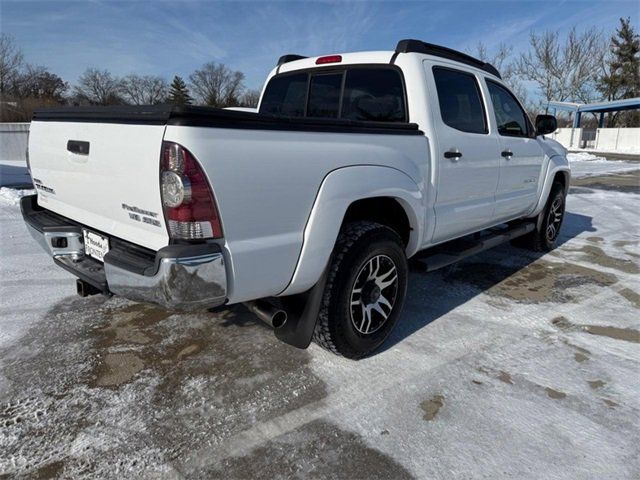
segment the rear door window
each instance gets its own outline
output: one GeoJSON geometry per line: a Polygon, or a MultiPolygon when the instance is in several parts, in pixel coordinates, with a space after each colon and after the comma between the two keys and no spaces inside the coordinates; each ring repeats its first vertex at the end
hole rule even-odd
{"type": "Polygon", "coordinates": [[[455,129],[465,132],[483,134],[488,133],[485,113],[478,83],[474,75],[465,72],[443,67],[433,67],[433,71],[442,119],[445,124],[455,129]]]}
{"type": "Polygon", "coordinates": [[[308,80],[308,73],[293,74],[277,76],[271,79],[264,93],[260,108],[260,113],[279,116],[300,117],[305,116],[305,108],[308,80]]]}

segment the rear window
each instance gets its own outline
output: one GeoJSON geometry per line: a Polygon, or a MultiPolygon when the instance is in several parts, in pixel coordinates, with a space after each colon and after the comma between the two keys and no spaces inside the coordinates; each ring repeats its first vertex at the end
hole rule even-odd
{"type": "Polygon", "coordinates": [[[302,73],[278,75],[272,78],[266,88],[260,108],[260,113],[272,115],[317,118],[335,118],[366,121],[397,122],[407,122],[407,115],[403,81],[400,73],[396,68],[364,67],[325,71],[313,71],[302,73]]]}
{"type": "Polygon", "coordinates": [[[399,122],[406,121],[403,83],[398,71],[394,69],[352,69],[347,72],[343,98],[342,119],[399,122]]]}
{"type": "Polygon", "coordinates": [[[297,117],[304,116],[307,89],[308,73],[297,74],[275,77],[270,82],[264,94],[259,112],[273,115],[297,117]]]}
{"type": "Polygon", "coordinates": [[[442,67],[434,67],[433,71],[442,119],[445,124],[460,131],[472,133],[487,133],[486,118],[478,84],[475,76],[464,72],[442,67]]]}
{"type": "Polygon", "coordinates": [[[311,76],[311,82],[309,91],[309,95],[307,117],[326,118],[338,118],[340,103],[343,73],[333,73],[331,74],[316,74],[311,76]]]}

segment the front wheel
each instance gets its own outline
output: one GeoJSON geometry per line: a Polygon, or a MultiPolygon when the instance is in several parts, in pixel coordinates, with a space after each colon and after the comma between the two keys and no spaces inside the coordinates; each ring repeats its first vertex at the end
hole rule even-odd
{"type": "Polygon", "coordinates": [[[562,223],[564,218],[566,195],[562,184],[556,182],[552,186],[548,200],[533,231],[515,241],[515,245],[541,252],[551,251],[555,248],[562,223]]]}
{"type": "Polygon", "coordinates": [[[314,333],[314,341],[329,351],[353,359],[361,358],[373,352],[387,339],[397,321],[406,296],[408,266],[401,239],[392,229],[374,222],[359,221],[348,224],[342,229],[335,246],[322,303],[314,333]]]}

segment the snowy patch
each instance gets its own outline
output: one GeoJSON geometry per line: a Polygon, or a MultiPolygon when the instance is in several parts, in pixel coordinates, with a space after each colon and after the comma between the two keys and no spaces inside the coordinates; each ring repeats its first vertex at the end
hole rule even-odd
{"type": "Polygon", "coordinates": [[[604,162],[609,162],[603,157],[597,156],[591,153],[585,152],[573,152],[567,154],[567,159],[571,162],[581,162],[585,161],[601,163],[604,162]]]}
{"type": "Polygon", "coordinates": [[[0,205],[7,205],[9,206],[18,205],[20,200],[22,197],[35,194],[35,190],[31,189],[24,190],[20,190],[4,187],[0,187],[0,205]]]}
{"type": "Polygon", "coordinates": [[[640,154],[640,146],[635,146],[619,145],[614,149],[589,149],[591,152],[607,154],[613,154],[617,153],[626,154],[640,154]]]}
{"type": "MultiPolygon", "coordinates": [[[[287,347],[240,305],[224,312],[173,313],[118,298],[75,298],[73,276],[56,266],[29,236],[19,212],[18,199],[30,191],[0,189],[0,476],[81,478],[303,478],[310,477],[353,478],[540,478],[598,478],[635,479],[640,469],[638,411],[640,388],[638,352],[640,324],[640,235],[637,228],[640,195],[604,187],[615,186],[614,176],[571,190],[558,248],[545,256],[504,245],[437,272],[411,274],[408,297],[400,322],[382,351],[358,363],[339,358],[313,345],[307,351],[287,347]]],[[[621,168],[638,169],[640,164],[604,160],[588,153],[571,160],[574,176],[616,173],[621,168]]]]}
{"type": "Polygon", "coordinates": [[[612,173],[618,173],[627,172],[640,169],[640,163],[630,161],[611,159],[612,160],[586,152],[573,152],[567,154],[567,158],[570,164],[572,177],[577,178],[612,173]]]}

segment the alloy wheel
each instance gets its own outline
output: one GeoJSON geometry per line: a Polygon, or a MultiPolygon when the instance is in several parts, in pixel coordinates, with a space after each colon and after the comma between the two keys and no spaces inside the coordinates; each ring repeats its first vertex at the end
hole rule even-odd
{"type": "Polygon", "coordinates": [[[558,197],[554,199],[549,212],[547,220],[546,237],[549,242],[553,242],[558,235],[563,216],[564,210],[563,205],[563,201],[562,197],[558,197]]]}
{"type": "Polygon", "coordinates": [[[350,300],[350,313],[353,326],[361,335],[368,335],[377,331],[385,324],[393,309],[397,298],[399,281],[397,269],[393,260],[385,255],[376,255],[364,263],[357,275],[351,291],[350,300]]]}

